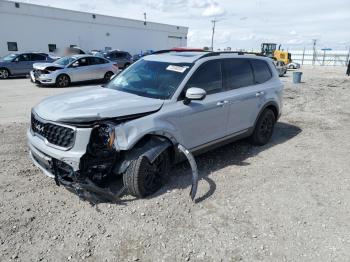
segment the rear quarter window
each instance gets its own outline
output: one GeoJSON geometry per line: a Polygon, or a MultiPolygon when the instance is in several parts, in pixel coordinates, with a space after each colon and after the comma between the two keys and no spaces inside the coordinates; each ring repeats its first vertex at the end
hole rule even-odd
{"type": "Polygon", "coordinates": [[[251,62],[253,69],[255,78],[255,82],[256,84],[260,84],[264,83],[272,78],[272,73],[269,66],[266,61],[260,60],[251,60],[251,62]]]}

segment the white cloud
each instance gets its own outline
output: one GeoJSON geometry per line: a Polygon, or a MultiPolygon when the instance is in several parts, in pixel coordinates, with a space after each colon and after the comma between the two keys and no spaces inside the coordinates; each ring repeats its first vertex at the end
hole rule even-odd
{"type": "Polygon", "coordinates": [[[204,11],[202,12],[202,16],[208,17],[212,17],[217,16],[215,17],[221,16],[225,14],[225,12],[218,4],[214,3],[206,7],[204,11]]]}
{"type": "Polygon", "coordinates": [[[292,1],[288,0],[209,0],[73,0],[24,0],[26,2],[76,10],[143,20],[143,12],[147,12],[147,17],[149,21],[173,24],[189,27],[188,45],[194,47],[210,46],[211,42],[211,31],[212,25],[210,21],[215,17],[220,17],[216,30],[214,46],[218,48],[223,48],[230,46],[234,49],[259,49],[262,42],[274,42],[278,44],[282,44],[283,48],[301,48],[305,45],[307,49],[312,47],[311,39],[316,38],[319,46],[348,49],[350,38],[349,34],[350,18],[350,11],[344,7],[349,5],[349,0],[332,0],[331,6],[328,0],[296,0],[292,1]],[[281,12],[281,6],[288,11],[289,16],[286,16],[286,12],[281,12]]]}

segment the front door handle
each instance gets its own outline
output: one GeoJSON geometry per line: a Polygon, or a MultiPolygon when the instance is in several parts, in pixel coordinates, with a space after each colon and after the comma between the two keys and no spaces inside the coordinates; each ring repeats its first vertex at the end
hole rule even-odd
{"type": "Polygon", "coordinates": [[[256,95],[256,97],[259,97],[265,94],[265,92],[263,91],[259,92],[257,92],[256,95]]]}

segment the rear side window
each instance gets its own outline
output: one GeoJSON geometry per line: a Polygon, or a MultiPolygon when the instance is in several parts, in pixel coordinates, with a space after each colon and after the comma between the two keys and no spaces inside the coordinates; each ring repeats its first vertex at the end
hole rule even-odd
{"type": "Polygon", "coordinates": [[[195,87],[204,89],[207,93],[207,94],[211,94],[221,92],[223,91],[222,82],[221,65],[221,61],[219,60],[213,60],[215,61],[210,61],[200,66],[187,83],[186,86],[185,90],[186,90],[191,87],[195,87]]]}
{"type": "Polygon", "coordinates": [[[262,60],[251,60],[252,65],[253,67],[255,78],[255,83],[257,84],[261,84],[269,80],[272,76],[271,70],[266,62],[262,60]]]}
{"type": "Polygon", "coordinates": [[[108,61],[102,58],[96,57],[91,57],[89,58],[90,62],[90,65],[100,64],[104,64],[109,62],[108,61]]]}
{"type": "Polygon", "coordinates": [[[45,61],[46,59],[46,57],[42,55],[38,54],[31,54],[31,61],[45,61]]]}
{"type": "Polygon", "coordinates": [[[21,54],[23,55],[19,55],[15,60],[16,61],[24,62],[25,61],[30,61],[30,59],[29,54],[21,54]]]}
{"type": "Polygon", "coordinates": [[[249,60],[245,59],[227,59],[223,60],[223,65],[224,85],[226,90],[230,90],[239,88],[249,86],[254,84],[254,78],[252,68],[250,63],[249,60]]]}

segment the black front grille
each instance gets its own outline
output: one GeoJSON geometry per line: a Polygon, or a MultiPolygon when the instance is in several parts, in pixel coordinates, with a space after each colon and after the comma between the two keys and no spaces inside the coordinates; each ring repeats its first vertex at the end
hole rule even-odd
{"type": "Polygon", "coordinates": [[[32,113],[31,120],[31,128],[34,133],[39,135],[44,138],[50,143],[57,146],[65,148],[69,148],[73,146],[74,142],[75,133],[73,129],[71,128],[51,123],[44,122],[35,117],[32,113]]]}

